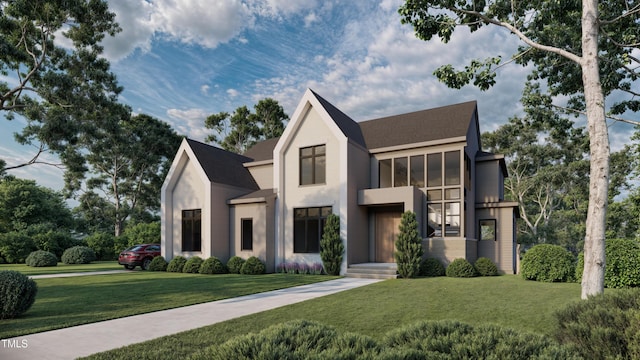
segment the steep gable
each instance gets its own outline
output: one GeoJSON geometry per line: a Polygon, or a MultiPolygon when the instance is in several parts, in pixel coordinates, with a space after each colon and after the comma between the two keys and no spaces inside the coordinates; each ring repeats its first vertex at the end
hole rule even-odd
{"type": "Polygon", "coordinates": [[[337,125],[345,136],[361,146],[366,147],[363,135],[359,124],[352,119],[326,100],[311,90],[313,94],[337,125]]]}
{"type": "Polygon", "coordinates": [[[242,164],[253,160],[248,157],[230,152],[225,150],[190,139],[185,139],[192,150],[198,162],[206,174],[210,182],[217,183],[255,190],[259,189],[257,184],[249,172],[242,164]]]}

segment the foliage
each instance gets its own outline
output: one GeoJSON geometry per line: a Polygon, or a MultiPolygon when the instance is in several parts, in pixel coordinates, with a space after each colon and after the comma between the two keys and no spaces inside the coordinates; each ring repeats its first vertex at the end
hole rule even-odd
{"type": "Polygon", "coordinates": [[[41,250],[37,250],[29,254],[25,261],[26,265],[33,267],[46,267],[57,266],[58,260],[55,254],[50,252],[41,250]]]}
{"type": "Polygon", "coordinates": [[[124,231],[122,235],[123,239],[126,239],[127,242],[126,247],[133,246],[139,244],[159,244],[161,239],[161,226],[160,222],[153,222],[149,223],[139,223],[132,226],[127,227],[124,231]]]}
{"type": "Polygon", "coordinates": [[[114,246],[115,238],[112,234],[106,233],[95,233],[85,238],[86,245],[91,248],[95,252],[97,260],[113,260],[117,259],[118,252],[114,252],[114,246]]]}
{"type": "Polygon", "coordinates": [[[229,272],[229,273],[236,274],[240,274],[240,272],[241,268],[245,261],[245,260],[238,256],[233,256],[228,260],[227,264],[227,268],[229,272]]]}
{"type": "Polygon", "coordinates": [[[34,304],[38,289],[35,281],[16,271],[0,271],[0,319],[8,319],[18,317],[29,309],[34,304]]]}
{"type": "Polygon", "coordinates": [[[467,260],[463,258],[457,258],[452,261],[446,268],[446,276],[449,277],[467,278],[479,276],[474,266],[467,260]]]}
{"type": "Polygon", "coordinates": [[[27,235],[23,232],[19,232],[11,231],[13,232],[0,233],[0,257],[7,263],[23,263],[28,255],[33,251],[38,250],[32,238],[27,235]]]}
{"type": "Polygon", "coordinates": [[[573,255],[567,250],[559,245],[545,244],[541,244],[533,247],[526,252],[523,257],[521,263],[521,272],[524,279],[546,282],[567,282],[572,281],[575,267],[575,260],[573,255]]]}
{"type": "Polygon", "coordinates": [[[62,262],[66,264],[87,264],[92,262],[96,260],[95,252],[91,248],[84,246],[75,246],[65,250],[61,258],[62,262]]]}
{"type": "Polygon", "coordinates": [[[151,271],[158,271],[162,272],[167,270],[168,264],[164,257],[162,256],[157,256],[155,257],[154,257],[149,265],[148,270],[151,271]]]}
{"type": "Polygon", "coordinates": [[[499,275],[498,269],[494,262],[488,258],[484,257],[479,257],[474,264],[475,269],[480,276],[495,276],[499,275]]]}
{"type": "Polygon", "coordinates": [[[420,268],[420,275],[430,277],[436,277],[445,275],[445,268],[440,260],[436,258],[427,258],[422,261],[420,268]]]}
{"type": "Polygon", "coordinates": [[[326,273],[330,275],[339,275],[343,260],[344,246],[340,234],[340,219],[338,215],[332,213],[328,215],[326,221],[320,244],[320,254],[324,267],[326,273]]]}
{"type": "Polygon", "coordinates": [[[420,265],[423,253],[422,241],[419,235],[417,222],[415,213],[411,211],[407,211],[402,214],[398,237],[395,243],[395,250],[394,255],[400,277],[405,278],[412,278],[417,276],[420,271],[420,265]]]}
{"type": "Polygon", "coordinates": [[[250,256],[244,263],[241,268],[240,273],[246,275],[257,275],[264,274],[266,270],[264,263],[258,258],[254,256],[250,256]]]}
{"type": "Polygon", "coordinates": [[[223,274],[227,273],[227,266],[224,265],[221,260],[213,256],[206,259],[202,264],[199,270],[199,274],[223,274]]]}
{"type": "Polygon", "coordinates": [[[638,339],[640,339],[640,288],[630,290],[621,290],[591,297],[584,301],[576,302],[567,306],[555,314],[557,326],[555,336],[560,342],[574,345],[586,359],[634,359],[640,356],[638,339]]]}
{"type": "Polygon", "coordinates": [[[169,272],[175,272],[179,273],[183,272],[183,269],[187,260],[185,257],[181,256],[176,256],[172,259],[171,259],[167,267],[166,271],[169,272]]]}
{"type": "MultiPolygon", "coordinates": [[[[605,287],[610,288],[615,288],[640,287],[640,245],[637,240],[621,239],[609,239],[605,241],[606,262],[605,273],[605,287]]],[[[584,266],[584,254],[580,252],[575,270],[575,278],[580,282],[584,266]]]]}
{"type": "Polygon", "coordinates": [[[201,257],[197,256],[191,256],[185,263],[182,270],[183,273],[199,273],[201,265],[203,264],[203,260],[201,257]]]}
{"type": "Polygon", "coordinates": [[[74,239],[69,231],[65,229],[54,229],[52,224],[38,224],[36,225],[31,225],[23,232],[31,237],[37,249],[52,252],[59,258],[60,258],[65,250],[73,246],[85,244],[82,240],[74,239]]]}

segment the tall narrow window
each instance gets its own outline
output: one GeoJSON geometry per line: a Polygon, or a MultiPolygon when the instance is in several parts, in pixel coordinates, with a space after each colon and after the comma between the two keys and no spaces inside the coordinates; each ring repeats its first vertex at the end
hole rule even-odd
{"type": "Polygon", "coordinates": [[[427,237],[442,237],[442,207],[441,203],[432,203],[428,205],[428,212],[427,237]]]}
{"type": "Polygon", "coordinates": [[[456,185],[460,185],[460,151],[451,151],[445,153],[445,186],[456,185]]]}
{"type": "Polygon", "coordinates": [[[253,218],[246,218],[241,220],[241,250],[246,251],[253,250],[253,218]]]}
{"type": "Polygon", "coordinates": [[[392,187],[392,170],[391,159],[379,160],[379,187],[381,188],[392,187]]]}
{"type": "Polygon", "coordinates": [[[326,173],[326,145],[319,145],[310,147],[302,148],[300,150],[300,185],[321,184],[325,183],[326,173]]]}
{"type": "Polygon", "coordinates": [[[460,221],[461,217],[460,206],[460,202],[453,202],[451,203],[445,203],[445,218],[446,222],[445,227],[445,236],[460,236],[460,221]]]}
{"type": "Polygon", "coordinates": [[[182,251],[201,251],[201,209],[196,209],[192,210],[182,210],[182,251]]]}
{"type": "Polygon", "coordinates": [[[427,154],[427,186],[430,187],[442,186],[442,153],[436,153],[432,154],[427,154]]]}
{"type": "Polygon", "coordinates": [[[394,158],[394,187],[400,187],[408,185],[408,165],[406,157],[394,158]]]}
{"type": "Polygon", "coordinates": [[[311,208],[304,208],[294,209],[294,253],[320,253],[320,239],[322,235],[326,221],[327,216],[331,214],[332,208],[330,207],[315,207],[311,208]]]}
{"type": "Polygon", "coordinates": [[[424,155],[419,155],[415,156],[410,156],[410,185],[422,188],[425,184],[424,163],[424,155]]]}

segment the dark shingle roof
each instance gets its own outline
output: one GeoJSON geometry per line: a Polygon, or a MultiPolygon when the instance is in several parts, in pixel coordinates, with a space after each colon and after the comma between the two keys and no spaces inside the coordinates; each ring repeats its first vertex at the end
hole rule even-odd
{"type": "Polygon", "coordinates": [[[225,184],[258,191],[259,187],[249,172],[243,165],[243,163],[253,160],[245,156],[237,154],[209,145],[190,139],[185,139],[193,151],[198,161],[211,182],[225,184]]]}
{"type": "Polygon", "coordinates": [[[360,127],[357,122],[352,119],[326,100],[311,90],[313,94],[318,100],[346,137],[352,140],[361,146],[366,147],[364,138],[360,127]]]}
{"type": "Polygon", "coordinates": [[[260,161],[269,160],[273,159],[273,151],[277,143],[280,138],[278,137],[258,142],[246,151],[243,155],[250,158],[254,161],[260,161]]]}
{"type": "Polygon", "coordinates": [[[466,136],[468,130],[476,108],[476,101],[469,102],[409,113],[397,115],[361,122],[359,124],[368,149],[374,149],[436,140],[457,137],[466,136]]]}

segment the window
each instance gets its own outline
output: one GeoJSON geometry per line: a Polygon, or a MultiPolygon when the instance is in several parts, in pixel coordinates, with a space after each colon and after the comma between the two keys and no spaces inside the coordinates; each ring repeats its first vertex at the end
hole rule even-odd
{"type": "Polygon", "coordinates": [[[332,207],[322,207],[302,208],[294,209],[294,253],[320,253],[320,240],[323,232],[327,217],[332,211],[332,207]]]}
{"type": "Polygon", "coordinates": [[[480,240],[490,240],[495,241],[496,239],[496,220],[494,219],[491,219],[487,220],[481,220],[479,221],[480,233],[480,240]]]}
{"type": "Polygon", "coordinates": [[[432,154],[427,154],[427,186],[429,187],[442,186],[442,153],[436,153],[432,154]]]}
{"type": "Polygon", "coordinates": [[[381,188],[392,187],[392,170],[391,159],[379,160],[379,187],[381,188]]]}
{"type": "Polygon", "coordinates": [[[446,222],[445,227],[445,236],[460,236],[460,217],[461,219],[460,210],[460,202],[454,202],[450,203],[445,203],[445,218],[446,222]]]}
{"type": "Polygon", "coordinates": [[[241,220],[241,250],[244,251],[253,250],[253,218],[245,218],[241,220]]]}
{"type": "Polygon", "coordinates": [[[427,154],[427,188],[428,223],[427,236],[432,237],[457,237],[462,235],[462,220],[463,216],[462,211],[463,191],[461,185],[461,154],[460,150],[427,154]]]}
{"type": "Polygon", "coordinates": [[[445,153],[445,186],[460,185],[460,151],[451,151],[445,153]]]}
{"type": "Polygon", "coordinates": [[[201,209],[196,209],[192,210],[182,210],[182,251],[201,251],[201,209]]]}
{"type": "Polygon", "coordinates": [[[300,185],[321,184],[325,183],[326,167],[326,145],[319,145],[310,147],[302,148],[300,150],[300,185]]]}
{"type": "Polygon", "coordinates": [[[406,157],[400,158],[394,158],[394,187],[402,187],[408,185],[408,166],[406,157]]]}
{"type": "Polygon", "coordinates": [[[425,186],[424,171],[424,155],[420,155],[416,156],[410,156],[410,185],[415,186],[421,188],[425,186]]]}
{"type": "Polygon", "coordinates": [[[428,205],[428,212],[427,237],[442,237],[442,207],[441,203],[432,203],[428,205]]]}

